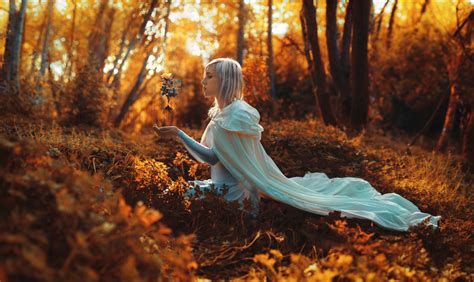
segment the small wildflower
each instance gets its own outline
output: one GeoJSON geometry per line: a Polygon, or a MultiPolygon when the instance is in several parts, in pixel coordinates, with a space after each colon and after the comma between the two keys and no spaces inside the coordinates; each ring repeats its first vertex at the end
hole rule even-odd
{"type": "Polygon", "coordinates": [[[175,97],[178,95],[178,91],[177,87],[181,86],[181,80],[174,80],[174,74],[170,73],[165,73],[161,75],[161,80],[163,83],[161,87],[161,96],[166,96],[168,100],[168,104],[165,108],[166,111],[170,112],[174,109],[169,105],[170,99],[170,98],[175,97]]]}

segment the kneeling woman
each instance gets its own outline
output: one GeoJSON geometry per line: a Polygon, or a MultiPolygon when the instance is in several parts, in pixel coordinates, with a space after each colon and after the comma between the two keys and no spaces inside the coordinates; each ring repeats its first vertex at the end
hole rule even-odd
{"type": "MultiPolygon", "coordinates": [[[[262,196],[267,197],[315,214],[326,215],[334,211],[340,211],[342,217],[368,219],[385,228],[400,231],[407,231],[410,226],[415,226],[425,221],[435,229],[441,216],[435,216],[422,212],[410,201],[395,193],[381,194],[364,179],[353,177],[328,178],[324,172],[308,172],[302,177],[286,177],[268,155],[260,142],[263,128],[259,123],[260,119],[259,112],[243,100],[243,83],[241,67],[234,59],[220,58],[208,63],[205,68],[205,74],[203,82],[205,97],[214,97],[214,105],[209,111],[210,120],[199,143],[175,126],[154,127],[158,134],[168,136],[178,136],[192,156],[201,162],[211,164],[211,179],[189,181],[193,186],[198,185],[204,192],[215,186],[219,192],[224,186],[230,188],[223,198],[229,201],[238,200],[242,210],[244,198],[250,200],[252,208],[249,212],[254,216],[258,216],[258,205],[262,196]]],[[[194,189],[190,188],[185,195],[189,197],[194,196],[194,189]]]]}

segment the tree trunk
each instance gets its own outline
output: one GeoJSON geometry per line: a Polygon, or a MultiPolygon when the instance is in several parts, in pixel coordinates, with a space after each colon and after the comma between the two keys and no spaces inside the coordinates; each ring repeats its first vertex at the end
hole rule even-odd
{"type": "Polygon", "coordinates": [[[267,41],[268,54],[267,63],[268,72],[270,87],[270,92],[272,99],[276,98],[275,79],[273,61],[273,55],[272,34],[272,0],[268,0],[268,20],[267,41]]]}
{"type": "Polygon", "coordinates": [[[71,25],[71,29],[69,43],[67,49],[67,57],[65,66],[61,81],[62,80],[63,80],[64,75],[66,75],[67,73],[68,79],[69,82],[71,80],[73,65],[73,56],[74,44],[75,36],[74,38],[76,26],[76,21],[77,5],[76,0],[73,0],[72,2],[74,6],[73,11],[73,13],[71,25]]]}
{"type": "Polygon", "coordinates": [[[2,80],[6,82],[6,83],[10,83],[12,77],[12,73],[13,49],[13,45],[14,37],[16,33],[16,24],[17,14],[15,0],[9,0],[9,14],[7,26],[6,38],[4,48],[4,55],[2,71],[2,80]]]}
{"type": "Polygon", "coordinates": [[[368,72],[368,35],[369,17],[371,1],[369,0],[361,0],[354,3],[353,9],[354,13],[353,38],[352,46],[351,83],[352,94],[351,119],[351,128],[357,131],[361,130],[367,123],[369,95],[368,90],[369,81],[368,72]]]}
{"type": "MultiPolygon", "coordinates": [[[[345,74],[343,73],[347,67],[347,65],[342,63],[342,58],[339,56],[346,53],[344,52],[340,52],[338,48],[338,43],[337,14],[337,8],[338,1],[328,1],[326,7],[326,20],[327,24],[326,33],[326,41],[327,45],[330,69],[331,74],[336,89],[339,94],[340,99],[338,104],[341,103],[341,107],[338,112],[342,120],[345,117],[349,116],[350,106],[348,106],[348,99],[350,92],[345,74]]],[[[350,10],[352,1],[349,1],[347,10],[345,26],[350,26],[350,16],[351,12],[350,10]]],[[[347,37],[347,31],[345,31],[345,36],[347,37]]],[[[347,56],[343,58],[347,60],[347,56]]],[[[344,38],[346,40],[351,38],[344,38]]],[[[343,51],[348,51],[349,49],[343,51]]]]}
{"type": "Polygon", "coordinates": [[[390,0],[387,0],[381,10],[378,14],[374,19],[374,26],[372,32],[370,36],[372,49],[371,48],[372,58],[377,61],[378,56],[378,44],[381,27],[383,21],[385,10],[390,0]]]}
{"type": "Polygon", "coordinates": [[[34,77],[36,70],[36,62],[38,57],[39,51],[40,50],[45,28],[47,23],[47,17],[44,17],[42,22],[40,28],[36,42],[36,43],[33,50],[32,57],[31,66],[28,77],[34,77]]]}
{"type": "Polygon", "coordinates": [[[302,12],[304,16],[305,27],[307,34],[311,52],[312,60],[308,62],[311,66],[313,88],[317,88],[317,99],[325,124],[338,125],[332,110],[326,84],[326,78],[321,57],[317,33],[318,28],[317,25],[315,8],[312,0],[303,0],[302,12]]]}
{"type": "Polygon", "coordinates": [[[474,141],[473,143],[474,137],[474,111],[471,110],[468,117],[467,126],[463,137],[462,156],[464,160],[468,163],[471,168],[474,168],[474,141]]]}
{"type": "Polygon", "coordinates": [[[430,2],[430,0],[425,0],[422,7],[421,12],[420,10],[420,15],[416,23],[419,23],[422,19],[422,18],[425,13],[430,2]]]}
{"type": "MultiPolygon", "coordinates": [[[[153,53],[152,43],[151,41],[149,45],[151,49],[147,54],[143,62],[142,66],[138,75],[135,83],[120,111],[119,114],[114,121],[114,126],[119,127],[126,115],[130,108],[140,96],[144,89],[139,90],[146,78],[146,67],[150,56],[160,51],[160,47],[153,53]]],[[[159,46],[161,46],[161,52],[165,52],[167,35],[169,26],[169,17],[171,9],[171,0],[166,3],[167,7],[166,14],[164,19],[165,21],[165,27],[163,36],[163,40],[159,46]]],[[[149,79],[145,84],[145,87],[149,81],[149,79]]]]}
{"type": "MultiPolygon", "coordinates": [[[[307,33],[305,25],[304,17],[302,12],[301,10],[300,17],[300,21],[302,33],[302,36],[304,44],[304,51],[305,55],[308,65],[308,71],[310,74],[311,81],[312,85],[313,94],[316,98],[317,97],[316,90],[316,79],[312,70],[312,61],[311,57],[310,50],[307,33]]],[[[322,114],[320,110],[318,99],[316,99],[316,115],[318,118],[322,118],[322,114]]]]}
{"type": "Polygon", "coordinates": [[[47,20],[45,32],[42,47],[41,60],[39,77],[38,78],[37,83],[39,83],[38,87],[41,88],[41,81],[43,80],[45,73],[47,65],[47,60],[49,51],[48,48],[50,44],[49,43],[49,39],[50,35],[52,18],[53,14],[54,0],[48,0],[47,15],[47,20]]]}
{"type": "Polygon", "coordinates": [[[13,49],[12,72],[12,80],[13,84],[18,91],[20,91],[20,70],[21,64],[20,66],[21,60],[21,44],[23,39],[24,25],[24,21],[26,13],[27,4],[27,0],[22,0],[20,9],[16,24],[14,40],[13,41],[13,49]]]}
{"type": "Polygon", "coordinates": [[[112,7],[109,12],[106,23],[105,23],[103,40],[101,44],[102,47],[103,45],[103,50],[100,59],[101,63],[101,72],[103,72],[102,70],[104,66],[106,60],[110,52],[109,50],[110,48],[110,39],[112,27],[114,20],[116,9],[117,8],[112,7]]]}
{"type": "MultiPolygon", "coordinates": [[[[162,38],[162,42],[159,47],[155,53],[157,54],[161,51],[164,55],[162,60],[160,64],[163,65],[165,64],[166,53],[167,47],[167,40],[169,25],[169,17],[171,9],[171,0],[170,0],[166,2],[166,13],[164,19],[165,23],[164,32],[162,38]]],[[[146,83],[143,83],[143,87],[139,90],[138,95],[140,96],[145,90],[149,83],[153,78],[153,76],[151,76],[147,81],[145,76],[146,83]]]]}
{"type": "Polygon", "coordinates": [[[107,49],[108,32],[107,27],[111,21],[111,15],[113,15],[113,10],[104,17],[110,0],[102,0],[90,33],[88,37],[88,50],[87,58],[81,66],[78,66],[78,73],[74,80],[75,86],[73,103],[75,104],[71,123],[82,123],[94,126],[103,126],[107,120],[107,100],[102,89],[103,66],[104,66],[107,49]]]}
{"type": "Polygon", "coordinates": [[[460,67],[463,54],[460,50],[458,54],[453,61],[448,64],[448,74],[450,82],[450,93],[447,111],[446,113],[442,130],[437,142],[436,150],[442,152],[446,148],[448,141],[449,137],[451,134],[453,125],[454,117],[458,102],[458,72],[460,67]]]}
{"type": "Polygon", "coordinates": [[[132,24],[133,18],[134,17],[130,17],[130,19],[127,25],[123,31],[122,33],[121,40],[121,41],[118,54],[115,57],[113,68],[110,70],[106,80],[107,83],[109,83],[114,74],[115,71],[117,67],[119,61],[122,56],[122,54],[124,50],[127,37],[129,31],[132,24]]]}
{"type": "Polygon", "coordinates": [[[150,51],[146,56],[144,60],[141,68],[135,83],[132,89],[128,95],[126,100],[121,109],[119,114],[115,120],[114,123],[115,126],[118,127],[125,117],[125,116],[129,109],[134,103],[138,98],[138,90],[143,82],[145,77],[146,71],[146,66],[148,62],[148,60],[152,53],[150,51]]]}
{"type": "Polygon", "coordinates": [[[244,44],[245,46],[244,40],[244,36],[245,24],[246,20],[245,5],[244,0],[240,0],[239,2],[238,23],[237,45],[237,60],[242,67],[243,65],[243,58],[244,44]]]}
{"type": "Polygon", "coordinates": [[[7,32],[4,55],[4,61],[1,78],[14,89],[17,94],[20,90],[20,77],[21,47],[23,39],[24,23],[27,5],[27,0],[22,0],[19,12],[16,9],[15,0],[9,0],[9,16],[7,26],[7,32]]]}
{"type": "Polygon", "coordinates": [[[390,49],[392,41],[393,28],[395,20],[396,12],[398,4],[398,0],[395,0],[391,13],[389,23],[388,31],[386,41],[387,50],[390,49]]]}
{"type": "Polygon", "coordinates": [[[338,38],[338,33],[336,19],[336,12],[338,1],[334,0],[335,1],[327,1],[326,10],[326,25],[327,23],[326,32],[326,41],[328,53],[330,69],[331,75],[333,79],[336,88],[339,93],[343,92],[342,91],[342,77],[340,65],[341,65],[340,61],[339,52],[337,44],[338,38]]]}
{"type": "Polygon", "coordinates": [[[99,73],[103,67],[104,62],[100,61],[104,47],[102,46],[103,42],[104,32],[104,19],[103,21],[105,11],[107,8],[109,0],[102,0],[97,13],[95,21],[92,27],[92,30],[89,36],[88,41],[88,57],[85,67],[92,69],[94,73],[99,73]]]}
{"type": "Polygon", "coordinates": [[[408,144],[407,145],[408,148],[415,144],[415,143],[418,138],[426,129],[431,124],[435,117],[441,107],[442,104],[444,104],[444,101],[448,99],[450,93],[448,92],[445,93],[449,95],[444,95],[439,101],[433,112],[426,122],[425,124],[419,132],[413,137],[412,141],[408,144]]]}
{"type": "Polygon", "coordinates": [[[152,1],[148,10],[145,16],[144,17],[143,21],[137,34],[131,41],[119,67],[117,72],[114,77],[112,82],[109,85],[109,87],[116,88],[119,86],[119,82],[121,74],[123,67],[127,60],[130,53],[135,47],[136,43],[141,43],[142,41],[146,26],[151,17],[154,10],[155,9],[158,2],[157,0],[152,0],[152,1]]]}
{"type": "Polygon", "coordinates": [[[343,36],[341,44],[341,53],[340,57],[341,63],[342,83],[342,113],[343,119],[345,124],[348,124],[350,120],[351,100],[350,77],[350,48],[352,36],[353,12],[353,0],[349,0],[346,8],[346,12],[343,31],[343,36]]]}
{"type": "Polygon", "coordinates": [[[375,30],[375,12],[373,4],[373,1],[371,0],[369,14],[369,25],[368,29],[370,37],[371,35],[372,37],[375,30]]]}
{"type": "Polygon", "coordinates": [[[387,6],[390,0],[387,0],[381,10],[379,14],[378,15],[379,18],[378,19],[374,38],[377,39],[380,33],[381,27],[383,20],[384,13],[387,6]]]}
{"type": "Polygon", "coordinates": [[[437,142],[436,150],[442,152],[446,148],[448,139],[452,131],[452,127],[456,108],[458,100],[457,87],[455,82],[453,80],[450,87],[450,94],[447,112],[446,113],[444,122],[442,130],[437,142]]]}
{"type": "Polygon", "coordinates": [[[110,8],[104,19],[104,14],[108,7],[108,0],[103,0],[96,19],[95,24],[96,29],[94,29],[89,39],[89,58],[88,60],[89,64],[101,79],[103,76],[103,70],[105,63],[105,61],[108,55],[110,32],[113,21],[114,20],[115,8],[110,8]]]}

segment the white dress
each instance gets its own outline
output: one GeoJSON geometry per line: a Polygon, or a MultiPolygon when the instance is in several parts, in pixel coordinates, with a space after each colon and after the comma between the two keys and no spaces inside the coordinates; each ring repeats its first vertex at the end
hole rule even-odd
{"type": "Polygon", "coordinates": [[[368,219],[384,228],[401,231],[408,231],[410,226],[415,226],[426,220],[429,225],[436,229],[441,216],[435,216],[420,211],[416,205],[396,193],[381,194],[365,180],[357,177],[341,177],[329,178],[325,173],[317,172],[307,172],[304,176],[290,177],[285,176],[266,152],[260,141],[263,128],[259,123],[260,116],[257,110],[242,100],[236,100],[224,108],[208,125],[199,144],[181,131],[179,135],[183,140],[187,149],[198,161],[211,163],[211,179],[202,181],[196,180],[191,182],[199,185],[205,189],[213,182],[219,187],[224,183],[230,183],[231,189],[224,197],[229,200],[237,199],[241,202],[245,198],[250,198],[253,208],[252,215],[258,215],[258,204],[261,194],[273,199],[303,210],[320,215],[326,215],[334,211],[341,211],[341,217],[368,219]]]}
{"type": "Polygon", "coordinates": [[[215,155],[211,148],[213,147],[213,131],[215,128],[214,120],[211,120],[205,130],[200,144],[181,131],[178,136],[182,139],[184,145],[193,157],[203,163],[208,163],[210,166],[211,178],[204,180],[193,180],[187,181],[190,185],[184,195],[188,199],[196,196],[195,186],[199,186],[199,190],[203,192],[199,199],[204,198],[207,191],[209,191],[214,187],[217,193],[222,195],[224,186],[228,188],[227,193],[223,196],[226,201],[238,201],[240,205],[240,209],[245,211],[244,206],[244,200],[249,199],[252,206],[250,213],[253,217],[256,217],[259,211],[258,204],[260,200],[260,193],[249,183],[245,181],[239,183],[223,165],[219,160],[215,164],[212,160],[212,155],[215,155]]]}

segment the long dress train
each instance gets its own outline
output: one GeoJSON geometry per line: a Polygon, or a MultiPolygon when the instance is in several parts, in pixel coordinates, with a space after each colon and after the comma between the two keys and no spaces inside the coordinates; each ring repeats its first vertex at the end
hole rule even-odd
{"type": "MultiPolygon", "coordinates": [[[[304,176],[286,177],[268,155],[260,142],[263,127],[259,123],[260,116],[257,110],[242,100],[235,100],[224,108],[220,113],[209,122],[201,139],[200,147],[208,149],[202,153],[215,154],[217,163],[211,166],[211,179],[203,181],[192,181],[191,184],[206,184],[215,183],[219,185],[227,181],[232,187],[225,199],[236,199],[240,202],[246,198],[250,199],[254,208],[251,212],[254,215],[258,214],[258,203],[262,194],[273,199],[315,214],[326,215],[333,211],[340,211],[342,217],[368,219],[385,228],[400,231],[407,231],[409,227],[420,224],[423,220],[428,219],[428,224],[437,229],[441,216],[434,216],[420,211],[416,205],[396,193],[381,194],[364,179],[353,177],[340,177],[330,178],[323,172],[307,172],[304,176]],[[219,179],[224,173],[225,177],[219,179]]],[[[186,149],[199,161],[204,162],[201,155],[191,146],[189,142],[185,142],[186,149]]],[[[190,190],[189,197],[194,193],[190,190]]]]}

